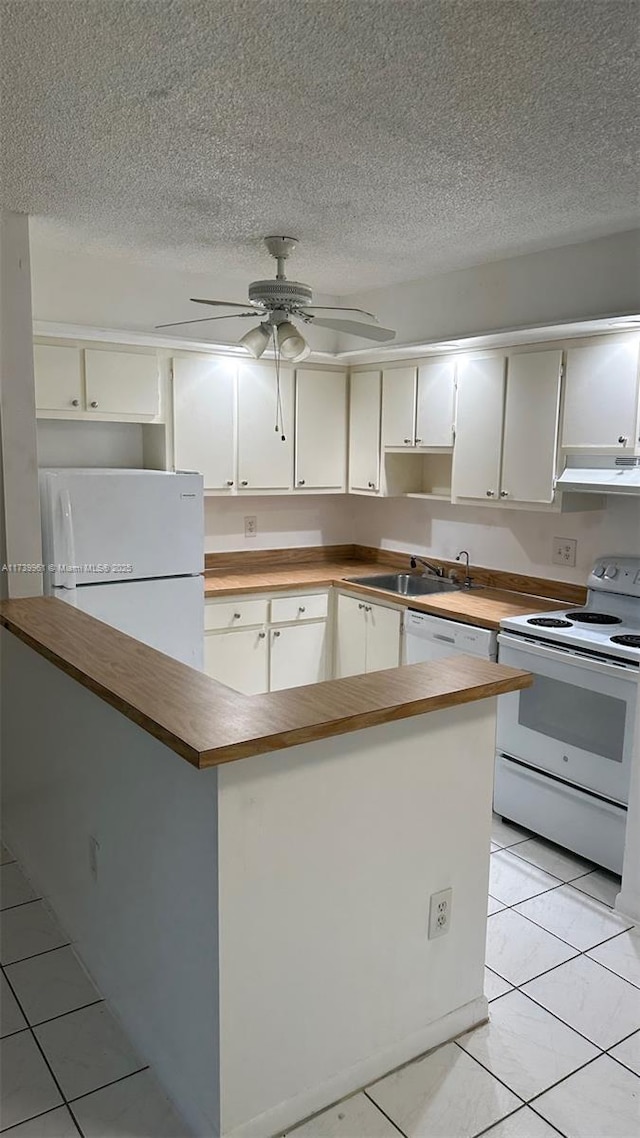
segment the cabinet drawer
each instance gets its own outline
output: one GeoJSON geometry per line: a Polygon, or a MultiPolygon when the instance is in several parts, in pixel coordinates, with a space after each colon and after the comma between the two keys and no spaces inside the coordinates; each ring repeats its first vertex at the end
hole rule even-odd
{"type": "Polygon", "coordinates": [[[232,629],[263,624],[267,622],[268,603],[266,599],[254,599],[256,600],[221,602],[208,600],[205,604],[205,630],[211,630],[232,629]]]}
{"type": "Polygon", "coordinates": [[[271,623],[277,623],[290,622],[326,618],[328,610],[328,593],[279,598],[271,600],[271,623]]]}

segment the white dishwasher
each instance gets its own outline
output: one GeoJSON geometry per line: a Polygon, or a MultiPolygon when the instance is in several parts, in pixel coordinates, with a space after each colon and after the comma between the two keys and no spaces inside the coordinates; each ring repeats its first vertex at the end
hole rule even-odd
{"type": "Polygon", "coordinates": [[[435,617],[425,613],[409,609],[405,612],[403,663],[410,664],[440,659],[460,654],[474,655],[494,662],[497,657],[497,632],[447,619],[435,617]]]}

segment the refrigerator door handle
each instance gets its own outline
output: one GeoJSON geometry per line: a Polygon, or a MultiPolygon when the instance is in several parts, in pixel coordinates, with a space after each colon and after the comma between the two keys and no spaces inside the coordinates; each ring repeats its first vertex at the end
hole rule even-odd
{"type": "Polygon", "coordinates": [[[75,561],[75,547],[71,496],[68,489],[62,489],[60,495],[62,548],[63,564],[56,567],[55,572],[56,583],[61,587],[68,589],[75,589],[75,575],[74,571],[75,561]]]}

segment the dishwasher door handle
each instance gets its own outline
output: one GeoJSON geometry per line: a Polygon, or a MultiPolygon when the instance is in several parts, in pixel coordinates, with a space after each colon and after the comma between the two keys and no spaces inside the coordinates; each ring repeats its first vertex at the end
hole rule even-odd
{"type": "Polygon", "coordinates": [[[436,633],[432,634],[432,639],[446,642],[455,645],[456,643],[455,638],[448,636],[436,633]]]}

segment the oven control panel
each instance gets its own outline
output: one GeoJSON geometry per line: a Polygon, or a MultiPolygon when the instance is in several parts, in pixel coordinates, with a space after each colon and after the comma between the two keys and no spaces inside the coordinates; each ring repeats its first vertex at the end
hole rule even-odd
{"type": "Polygon", "coordinates": [[[587,583],[589,589],[602,590],[611,593],[617,593],[640,598],[640,557],[610,555],[598,559],[592,569],[587,583]]]}

